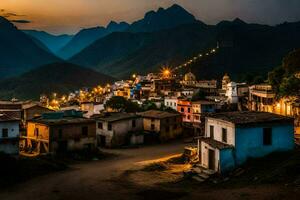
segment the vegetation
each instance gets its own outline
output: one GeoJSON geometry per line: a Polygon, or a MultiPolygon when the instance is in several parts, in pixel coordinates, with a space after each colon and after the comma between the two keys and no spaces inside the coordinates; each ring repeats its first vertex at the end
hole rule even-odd
{"type": "Polygon", "coordinates": [[[119,96],[114,96],[108,100],[105,105],[106,108],[110,108],[117,111],[121,112],[122,111],[130,113],[138,112],[142,110],[141,109],[137,103],[133,102],[130,101],[123,97],[119,96]]]}
{"type": "Polygon", "coordinates": [[[299,49],[289,53],[283,60],[282,65],[276,68],[271,72],[269,73],[268,78],[269,82],[277,93],[279,97],[285,96],[298,95],[300,94],[300,79],[296,77],[296,74],[300,72],[300,49],[299,49]]]}

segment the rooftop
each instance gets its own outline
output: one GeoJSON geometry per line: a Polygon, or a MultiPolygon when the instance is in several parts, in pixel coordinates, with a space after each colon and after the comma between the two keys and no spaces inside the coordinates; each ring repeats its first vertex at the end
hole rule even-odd
{"type": "Polygon", "coordinates": [[[20,121],[18,119],[3,113],[1,113],[0,116],[0,122],[4,122],[15,121],[20,121]]]}
{"type": "Polygon", "coordinates": [[[178,113],[172,113],[163,111],[151,110],[149,111],[145,111],[147,112],[138,113],[143,117],[152,118],[161,119],[171,117],[180,116],[180,114],[178,113]]]}
{"type": "Polygon", "coordinates": [[[232,145],[226,144],[210,138],[203,138],[200,140],[206,143],[215,148],[220,149],[227,149],[234,148],[232,145]]]}
{"type": "Polygon", "coordinates": [[[266,112],[257,112],[249,111],[246,111],[242,112],[231,112],[217,113],[209,114],[208,117],[210,118],[214,118],[234,123],[234,124],[241,125],[252,124],[270,122],[279,122],[277,123],[289,122],[293,123],[294,119],[289,117],[284,116],[266,112]]]}
{"type": "Polygon", "coordinates": [[[134,113],[107,113],[105,114],[94,115],[93,118],[93,119],[98,120],[110,122],[120,121],[128,119],[138,118],[139,116],[134,113]]]}
{"type": "Polygon", "coordinates": [[[42,118],[36,118],[32,120],[28,121],[30,122],[39,123],[49,125],[60,125],[73,124],[90,123],[95,122],[93,121],[95,120],[81,117],[66,117],[55,119],[45,119],[41,117],[42,118]]]}
{"type": "Polygon", "coordinates": [[[203,104],[208,105],[213,105],[218,104],[216,102],[212,101],[202,100],[198,100],[200,101],[193,101],[192,104],[200,104],[205,105],[203,104]]]}

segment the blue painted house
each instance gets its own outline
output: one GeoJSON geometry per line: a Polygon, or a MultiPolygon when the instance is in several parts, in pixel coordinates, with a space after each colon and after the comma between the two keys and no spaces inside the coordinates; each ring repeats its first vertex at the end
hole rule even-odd
{"type": "Polygon", "coordinates": [[[229,112],[225,113],[215,113],[206,117],[205,126],[205,137],[201,139],[201,165],[204,167],[221,173],[229,171],[246,162],[250,158],[256,158],[265,156],[273,152],[284,151],[288,151],[294,149],[294,119],[287,117],[270,113],[260,112],[229,112]]]}

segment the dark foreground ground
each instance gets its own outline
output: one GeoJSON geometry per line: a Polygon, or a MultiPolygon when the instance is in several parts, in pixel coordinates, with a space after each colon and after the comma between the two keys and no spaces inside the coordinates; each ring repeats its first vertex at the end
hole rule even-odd
{"type": "Polygon", "coordinates": [[[181,153],[185,144],[178,142],[174,143],[145,147],[137,149],[107,150],[107,153],[112,153],[116,155],[102,160],[85,162],[69,165],[69,167],[43,176],[39,176],[27,181],[24,181],[17,185],[0,189],[0,199],[15,199],[48,200],[70,199],[74,200],[93,199],[109,200],[114,199],[128,199],[132,200],[139,199],[209,199],[299,199],[300,195],[300,150],[283,154],[275,154],[262,159],[251,161],[248,164],[225,177],[214,177],[210,180],[204,183],[199,183],[189,178],[184,177],[182,172],[191,166],[177,162],[169,161],[171,156],[181,153]],[[152,163],[160,163],[159,166],[152,163]]]}

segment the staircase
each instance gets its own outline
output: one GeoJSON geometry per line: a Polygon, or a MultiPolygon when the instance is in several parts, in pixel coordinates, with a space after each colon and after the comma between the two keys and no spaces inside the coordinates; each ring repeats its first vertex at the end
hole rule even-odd
{"type": "Polygon", "coordinates": [[[191,178],[198,182],[204,182],[210,178],[210,176],[211,176],[216,173],[215,171],[208,169],[203,168],[201,165],[198,164],[196,165],[192,168],[189,171],[185,172],[185,174],[191,176],[191,178]]]}

